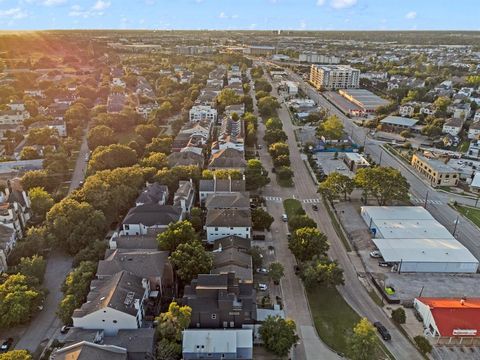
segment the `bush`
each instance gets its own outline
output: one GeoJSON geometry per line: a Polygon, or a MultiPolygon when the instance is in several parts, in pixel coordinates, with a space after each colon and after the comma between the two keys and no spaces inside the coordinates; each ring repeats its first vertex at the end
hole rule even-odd
{"type": "Polygon", "coordinates": [[[402,308],[398,308],[393,310],[392,311],[392,319],[398,324],[404,324],[406,321],[406,314],[404,309],[402,308]]]}
{"type": "Polygon", "coordinates": [[[414,340],[416,344],[422,353],[425,354],[430,353],[432,350],[432,346],[429,342],[424,336],[419,335],[414,337],[414,340]]]}

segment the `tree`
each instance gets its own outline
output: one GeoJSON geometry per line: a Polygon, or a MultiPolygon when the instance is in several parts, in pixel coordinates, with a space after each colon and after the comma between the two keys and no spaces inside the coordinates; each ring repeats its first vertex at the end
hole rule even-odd
{"type": "Polygon", "coordinates": [[[277,117],[271,117],[265,122],[265,126],[267,130],[272,130],[277,129],[281,130],[283,128],[283,124],[281,120],[277,117]]]}
{"type": "Polygon", "coordinates": [[[263,78],[255,80],[254,85],[256,93],[257,92],[261,91],[267,93],[267,95],[272,91],[272,87],[271,85],[266,79],[263,78]]]}
{"type": "Polygon", "coordinates": [[[433,105],[436,111],[435,116],[442,116],[442,117],[446,116],[447,109],[450,104],[451,104],[451,100],[447,97],[443,96],[439,96],[434,102],[433,105]]]}
{"type": "Polygon", "coordinates": [[[32,145],[54,145],[58,144],[58,134],[57,130],[46,127],[41,128],[35,128],[30,130],[27,137],[27,144],[32,145]]]}
{"type": "Polygon", "coordinates": [[[5,353],[1,354],[0,355],[0,360],[30,360],[34,359],[32,357],[27,350],[11,350],[5,353]]]}
{"type": "Polygon", "coordinates": [[[404,324],[406,321],[406,314],[404,309],[400,307],[401,308],[393,309],[391,315],[392,315],[392,319],[398,324],[404,324]]]}
{"type": "Polygon", "coordinates": [[[38,152],[35,147],[29,146],[24,146],[20,153],[20,160],[26,160],[39,159],[40,157],[39,153],[38,152]]]}
{"type": "Polygon", "coordinates": [[[152,139],[151,143],[150,143],[146,146],[145,151],[146,153],[157,152],[163,153],[167,155],[170,154],[173,140],[172,138],[168,136],[164,137],[157,137],[152,139]]]}
{"type": "Polygon", "coordinates": [[[165,339],[171,342],[180,342],[182,339],[182,332],[190,325],[192,309],[188,306],[180,306],[174,301],[170,303],[170,304],[167,312],[161,313],[157,319],[158,323],[156,330],[158,335],[160,339],[165,339]]]}
{"type": "Polygon", "coordinates": [[[252,218],[253,226],[254,229],[262,230],[266,229],[270,231],[271,224],[273,223],[274,219],[270,214],[263,209],[261,208],[255,208],[257,209],[253,209],[251,214],[252,218]]]}
{"type": "Polygon", "coordinates": [[[417,346],[424,355],[431,353],[431,352],[433,348],[429,341],[423,336],[419,335],[414,337],[414,340],[417,346]]]}
{"type": "Polygon", "coordinates": [[[271,280],[276,284],[278,284],[280,280],[284,275],[284,268],[282,264],[278,262],[274,262],[269,265],[268,271],[268,275],[271,280]]]}
{"type": "Polygon", "coordinates": [[[0,285],[0,328],[11,327],[27,321],[34,311],[36,306],[43,296],[32,286],[30,285],[26,276],[19,273],[6,276],[4,280],[0,285]]]}
{"type": "Polygon", "coordinates": [[[147,142],[151,142],[153,138],[157,136],[159,133],[160,129],[156,126],[152,124],[139,124],[135,129],[135,133],[138,135],[143,137],[146,141],[147,142]]]}
{"type": "Polygon", "coordinates": [[[269,152],[273,159],[274,158],[283,155],[289,156],[289,145],[283,142],[276,142],[278,143],[274,143],[269,146],[269,152]]]}
{"type": "Polygon", "coordinates": [[[349,197],[355,187],[355,181],[349,177],[345,175],[341,174],[337,172],[332,172],[334,173],[329,174],[325,180],[319,186],[319,191],[324,195],[330,200],[337,199],[342,195],[345,202],[348,195],[349,197]]]}
{"type": "Polygon", "coordinates": [[[69,171],[68,164],[68,158],[66,153],[60,152],[50,153],[46,155],[43,162],[43,167],[51,177],[57,176],[61,180],[65,178],[69,171]]]}
{"type": "Polygon", "coordinates": [[[255,97],[257,101],[262,98],[270,95],[270,93],[262,90],[255,92],[255,97]]]}
{"type": "Polygon", "coordinates": [[[319,124],[317,128],[317,135],[320,137],[324,137],[330,140],[340,140],[343,135],[344,126],[340,119],[336,115],[332,115],[319,124]]]}
{"type": "Polygon", "coordinates": [[[272,96],[267,96],[262,98],[257,102],[258,110],[262,117],[269,117],[275,115],[277,110],[280,106],[276,98],[272,96]]]}
{"type": "Polygon", "coordinates": [[[412,137],[412,133],[411,135],[410,130],[402,130],[404,131],[400,132],[400,136],[401,136],[406,139],[406,138],[410,138],[412,137]]]}
{"type": "Polygon", "coordinates": [[[376,335],[375,330],[373,326],[366,318],[362,318],[355,326],[353,330],[354,334],[350,337],[349,346],[350,357],[354,360],[368,360],[374,358],[375,350],[378,343],[378,339],[376,335]]]}
{"type": "Polygon", "coordinates": [[[140,165],[144,167],[153,167],[159,170],[168,167],[168,158],[164,153],[154,152],[152,153],[151,153],[143,159],[141,160],[140,165]]]}
{"type": "Polygon", "coordinates": [[[224,88],[217,96],[217,103],[221,109],[223,109],[227,106],[237,104],[241,104],[242,100],[241,96],[237,95],[235,91],[235,90],[228,88],[224,88]]]}
{"type": "Polygon", "coordinates": [[[363,168],[358,170],[355,176],[355,183],[364,190],[366,200],[369,194],[377,199],[378,205],[383,206],[387,205],[394,201],[407,201],[409,198],[408,192],[410,186],[406,179],[400,172],[400,171],[391,167],[376,167],[372,168],[363,168]]]}
{"type": "Polygon", "coordinates": [[[315,257],[314,259],[305,263],[302,267],[301,275],[306,287],[309,288],[314,288],[319,286],[325,286],[330,287],[340,285],[344,285],[343,269],[341,269],[336,261],[332,261],[326,258],[315,257]]]}
{"type": "Polygon", "coordinates": [[[66,122],[68,130],[68,133],[72,133],[75,129],[81,126],[85,127],[89,120],[89,110],[82,103],[76,103],[69,107],[69,108],[66,112],[64,118],[66,122]]]}
{"type": "Polygon", "coordinates": [[[156,360],[177,360],[181,358],[182,350],[182,345],[176,342],[172,342],[166,339],[162,339],[157,343],[156,356],[156,360]]]}
{"type": "Polygon", "coordinates": [[[289,218],[288,223],[290,231],[294,231],[301,228],[316,228],[317,226],[316,222],[306,214],[302,214],[304,215],[295,215],[289,218]]]}
{"type": "Polygon", "coordinates": [[[27,277],[27,279],[31,285],[37,285],[42,283],[43,281],[46,268],[46,262],[42,256],[34,255],[31,257],[21,258],[20,263],[16,268],[17,272],[27,277]]]}
{"type": "Polygon", "coordinates": [[[246,188],[248,191],[255,190],[261,188],[270,183],[270,179],[267,172],[262,165],[261,161],[257,159],[251,159],[247,161],[247,166],[245,172],[246,184],[246,188]]]}
{"type": "Polygon", "coordinates": [[[213,264],[213,258],[212,253],[206,252],[201,242],[196,240],[179,244],[174,252],[170,256],[170,260],[176,269],[177,276],[185,283],[190,283],[199,273],[208,274],[212,268],[213,264]]]}
{"type": "Polygon", "coordinates": [[[90,282],[95,276],[97,268],[97,264],[95,262],[87,261],[85,262],[81,262],[79,266],[70,271],[62,285],[62,292],[64,293],[64,297],[60,303],[57,313],[64,324],[69,324],[71,321],[71,316],[76,308],[80,307],[85,300],[90,289],[90,282]]]}
{"type": "Polygon", "coordinates": [[[195,231],[200,232],[203,228],[202,214],[202,210],[197,207],[195,207],[191,209],[189,217],[189,221],[190,221],[195,231]]]}
{"type": "Polygon", "coordinates": [[[160,250],[174,252],[180,244],[181,244],[197,240],[197,236],[195,230],[192,225],[189,221],[181,221],[169,224],[168,228],[163,232],[157,235],[157,241],[158,241],[160,250]]]}
{"type": "Polygon", "coordinates": [[[297,259],[301,262],[311,260],[315,256],[325,256],[329,248],[326,235],[322,233],[316,228],[300,228],[293,232],[292,238],[289,242],[289,248],[297,259]]]}
{"type": "Polygon", "coordinates": [[[269,315],[261,326],[259,331],[265,347],[269,351],[280,357],[286,357],[293,345],[296,344],[299,338],[296,334],[296,325],[294,321],[289,319],[283,319],[278,316],[273,317],[269,315]]]}
{"type": "Polygon", "coordinates": [[[274,128],[272,129],[267,129],[264,136],[264,141],[268,144],[272,144],[278,142],[283,142],[287,141],[288,137],[284,131],[280,129],[274,128]]]}
{"type": "Polygon", "coordinates": [[[286,181],[287,180],[291,180],[294,175],[294,174],[290,167],[282,166],[276,170],[276,173],[279,179],[282,180],[286,181]]]}
{"type": "Polygon", "coordinates": [[[191,179],[195,182],[199,180],[201,176],[201,171],[199,167],[194,165],[188,166],[176,166],[170,169],[165,168],[158,171],[155,177],[155,181],[168,186],[170,193],[174,193],[178,188],[179,184],[179,180],[187,181],[191,179]]]}
{"type": "Polygon", "coordinates": [[[276,157],[273,157],[273,163],[275,167],[289,167],[291,164],[290,159],[288,155],[280,155],[276,157]]]}
{"type": "Polygon", "coordinates": [[[256,269],[260,267],[262,267],[263,261],[263,255],[262,255],[260,247],[256,246],[255,246],[250,249],[249,253],[252,257],[252,265],[254,269],[256,269]]]}
{"type": "Polygon", "coordinates": [[[132,149],[125,145],[115,144],[107,146],[101,146],[97,147],[93,153],[90,161],[89,162],[89,171],[94,172],[101,170],[112,169],[120,167],[127,167],[135,165],[137,161],[137,153],[132,149]]]}
{"type": "Polygon", "coordinates": [[[32,170],[25,173],[21,179],[22,187],[27,191],[32,188],[39,187],[44,188],[50,191],[56,188],[59,183],[58,179],[51,176],[44,170],[32,170]]]}
{"type": "Polygon", "coordinates": [[[46,213],[51,209],[54,204],[54,200],[49,193],[45,191],[42,187],[36,187],[29,189],[28,194],[31,201],[31,207],[33,214],[39,218],[39,219],[44,220],[46,213]]]}
{"type": "Polygon", "coordinates": [[[46,219],[46,225],[49,233],[53,236],[55,244],[65,249],[71,254],[75,254],[96,240],[103,238],[106,227],[105,215],[100,210],[95,210],[93,206],[85,202],[79,202],[70,198],[65,198],[53,206],[47,214],[46,219]]]}
{"type": "Polygon", "coordinates": [[[89,150],[93,151],[100,146],[107,146],[116,143],[115,135],[113,131],[110,127],[103,125],[97,125],[89,130],[87,135],[87,139],[89,150]]]}

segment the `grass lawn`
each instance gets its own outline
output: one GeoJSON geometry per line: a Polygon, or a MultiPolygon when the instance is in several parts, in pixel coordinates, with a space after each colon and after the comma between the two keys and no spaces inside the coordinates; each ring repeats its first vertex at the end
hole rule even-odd
{"type": "Polygon", "coordinates": [[[294,216],[299,214],[300,213],[305,213],[303,208],[301,202],[295,199],[286,199],[283,201],[283,205],[286,213],[289,219],[290,219],[294,216]]]}
{"type": "Polygon", "coordinates": [[[480,227],[480,208],[475,209],[475,208],[464,206],[457,205],[456,208],[460,213],[469,219],[473,222],[479,227],[480,227]]]}
{"type": "Polygon", "coordinates": [[[462,153],[467,151],[469,147],[470,143],[469,141],[463,141],[463,143],[462,141],[458,147],[457,151],[462,153]]]}

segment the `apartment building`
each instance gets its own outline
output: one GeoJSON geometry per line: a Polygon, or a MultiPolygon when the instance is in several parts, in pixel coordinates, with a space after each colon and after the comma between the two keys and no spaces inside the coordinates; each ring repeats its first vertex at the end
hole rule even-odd
{"type": "Polygon", "coordinates": [[[414,154],[412,158],[411,164],[417,171],[428,179],[433,187],[440,186],[456,186],[459,178],[459,174],[457,170],[440,160],[436,159],[430,159],[422,155],[418,154],[414,154]]]}
{"type": "Polygon", "coordinates": [[[313,53],[302,53],[300,54],[299,55],[299,61],[302,62],[312,63],[331,64],[339,64],[341,59],[335,56],[330,56],[321,54],[313,53]]]}
{"type": "Polygon", "coordinates": [[[217,110],[209,106],[203,105],[196,105],[191,108],[189,112],[189,118],[191,122],[198,122],[202,121],[207,120],[211,122],[215,122],[217,119],[217,110]]]}
{"type": "Polygon", "coordinates": [[[310,72],[310,81],[318,90],[331,90],[353,88],[359,88],[360,70],[344,65],[333,65],[329,66],[323,65],[316,65],[312,64],[310,72]]]}

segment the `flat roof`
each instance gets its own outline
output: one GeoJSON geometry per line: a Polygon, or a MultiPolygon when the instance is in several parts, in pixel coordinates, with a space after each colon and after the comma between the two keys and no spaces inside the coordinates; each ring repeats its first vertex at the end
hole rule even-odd
{"type": "Polygon", "coordinates": [[[390,124],[400,126],[404,126],[411,127],[415,125],[418,121],[417,119],[413,119],[404,117],[396,116],[387,116],[387,117],[381,120],[380,122],[386,124],[390,124]]]}
{"type": "Polygon", "coordinates": [[[435,239],[453,239],[453,237],[446,228],[434,219],[432,220],[393,220],[377,219],[372,221],[380,231],[383,238],[390,239],[405,239],[409,238],[416,239],[426,238],[435,239]]]}
{"type": "Polygon", "coordinates": [[[367,160],[361,155],[358,153],[349,153],[347,152],[343,154],[348,158],[348,159],[357,163],[369,164],[367,160]]]}
{"type": "Polygon", "coordinates": [[[478,264],[478,260],[472,255],[468,249],[455,239],[433,239],[429,238],[409,239],[373,239],[373,241],[381,253],[383,258],[387,262],[427,262],[474,263],[478,264]]]}
{"type": "Polygon", "coordinates": [[[362,213],[365,213],[375,220],[377,219],[388,220],[434,220],[433,216],[425,209],[420,206],[362,206],[361,209],[362,213]]]}
{"type": "Polygon", "coordinates": [[[472,187],[480,188],[480,172],[476,172],[474,177],[470,185],[472,187]]]}
{"type": "Polygon", "coordinates": [[[199,329],[189,329],[183,331],[183,352],[190,353],[198,353],[200,349],[196,347],[199,345],[204,353],[229,353],[236,352],[238,348],[253,348],[253,337],[251,329],[199,329]]]}
{"type": "Polygon", "coordinates": [[[435,171],[447,173],[458,173],[459,171],[442,161],[437,159],[431,159],[419,154],[415,154],[419,159],[426,163],[434,169],[435,171]]]}
{"type": "Polygon", "coordinates": [[[390,102],[365,89],[341,89],[340,92],[352,97],[357,101],[362,104],[362,107],[370,109],[374,109],[380,106],[388,105],[390,102]]]}

